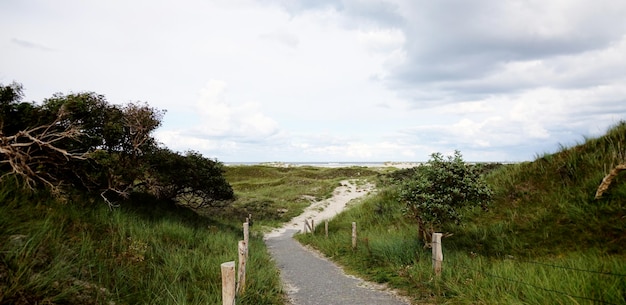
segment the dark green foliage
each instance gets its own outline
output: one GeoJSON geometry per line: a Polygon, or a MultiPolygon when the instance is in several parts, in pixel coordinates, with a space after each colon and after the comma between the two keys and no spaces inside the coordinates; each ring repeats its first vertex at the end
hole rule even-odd
{"type": "Polygon", "coordinates": [[[183,155],[171,151],[167,149],[157,149],[150,157],[151,168],[154,172],[154,178],[158,185],[162,185],[158,192],[159,197],[171,199],[194,208],[198,208],[223,204],[228,200],[233,199],[234,194],[233,190],[223,176],[223,166],[220,162],[203,157],[200,153],[196,152],[190,151],[183,155]]]}
{"type": "Polygon", "coordinates": [[[403,181],[400,191],[400,200],[406,204],[408,213],[415,218],[419,226],[419,230],[427,237],[443,224],[452,222],[459,224],[462,217],[462,209],[469,206],[481,206],[485,211],[493,193],[488,185],[484,182],[475,166],[469,165],[464,162],[459,151],[455,151],[455,155],[445,158],[439,153],[432,154],[431,158],[427,163],[417,167],[412,177],[403,181]]]}
{"type": "Polygon", "coordinates": [[[73,149],[69,150],[83,151],[99,149],[110,151],[115,149],[120,150],[125,137],[124,132],[124,115],[121,108],[116,105],[110,105],[106,100],[104,96],[90,92],[71,94],[66,95],[56,94],[51,98],[44,100],[43,105],[39,108],[43,109],[42,118],[48,122],[54,121],[59,113],[64,113],[64,118],[61,123],[65,129],[72,125],[80,126],[81,133],[76,141],[71,144],[73,149]]]}
{"type": "Polygon", "coordinates": [[[24,126],[32,127],[37,125],[36,117],[35,113],[37,109],[34,104],[22,102],[23,96],[23,88],[21,84],[13,83],[6,86],[0,85],[0,112],[3,114],[0,118],[0,131],[4,134],[14,134],[20,130],[24,126]]]}
{"type": "Polygon", "coordinates": [[[105,97],[91,92],[64,94],[56,94],[39,105],[21,102],[23,94],[21,85],[15,83],[8,86],[0,85],[0,120],[2,153],[0,157],[0,179],[16,178],[32,190],[50,189],[55,193],[80,190],[103,198],[111,205],[135,192],[146,192],[167,200],[189,203],[194,202],[194,206],[213,205],[218,202],[224,203],[234,197],[232,189],[222,175],[222,163],[208,159],[195,152],[189,152],[184,155],[159,147],[152,135],[153,131],[160,126],[164,111],[153,108],[144,103],[131,103],[121,106],[108,103],[105,97]]]}

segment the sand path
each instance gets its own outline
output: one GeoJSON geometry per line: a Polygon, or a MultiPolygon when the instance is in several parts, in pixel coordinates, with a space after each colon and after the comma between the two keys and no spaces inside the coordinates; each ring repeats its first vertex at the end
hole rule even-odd
{"type": "Polygon", "coordinates": [[[288,230],[304,229],[304,220],[313,220],[315,224],[319,224],[323,221],[331,218],[338,214],[346,208],[350,201],[364,196],[375,190],[375,185],[371,183],[360,184],[353,180],[345,180],[340,183],[341,185],[334,190],[332,197],[321,201],[315,201],[301,214],[293,218],[282,227],[274,230],[265,235],[266,239],[282,235],[288,230]]]}
{"type": "Polygon", "coordinates": [[[359,184],[354,181],[342,181],[342,185],[335,190],[331,198],[314,203],[299,216],[294,218],[282,227],[265,235],[265,241],[272,256],[281,272],[281,279],[289,298],[289,305],[354,305],[358,304],[385,305],[403,305],[410,304],[389,291],[383,291],[384,287],[345,274],[341,268],[319,254],[304,247],[292,238],[295,233],[303,229],[305,219],[312,219],[319,225],[323,220],[331,218],[346,208],[350,201],[366,195],[375,190],[375,186],[371,184],[359,184]]]}

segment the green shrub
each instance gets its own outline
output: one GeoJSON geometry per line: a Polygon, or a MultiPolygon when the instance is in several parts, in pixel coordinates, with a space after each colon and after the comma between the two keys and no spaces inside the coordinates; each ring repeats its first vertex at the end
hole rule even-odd
{"type": "Polygon", "coordinates": [[[464,162],[459,151],[455,151],[454,156],[443,157],[441,153],[434,153],[426,164],[420,165],[415,171],[412,177],[404,181],[400,189],[400,200],[406,204],[408,214],[416,220],[421,234],[427,243],[432,233],[446,223],[460,223],[462,218],[462,209],[469,206],[481,206],[485,211],[492,195],[490,187],[484,182],[475,166],[469,165],[464,162]]]}

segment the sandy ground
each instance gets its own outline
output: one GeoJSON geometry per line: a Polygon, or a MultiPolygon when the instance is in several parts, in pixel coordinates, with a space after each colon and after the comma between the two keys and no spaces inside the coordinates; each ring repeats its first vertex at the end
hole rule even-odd
{"type": "Polygon", "coordinates": [[[410,300],[382,284],[371,283],[345,273],[342,267],[327,259],[318,251],[309,247],[304,247],[292,238],[293,234],[304,229],[304,220],[314,220],[315,224],[322,224],[324,220],[332,218],[349,206],[351,201],[369,194],[375,190],[375,185],[359,183],[355,180],[343,180],[340,187],[335,189],[332,197],[321,201],[315,201],[300,215],[288,222],[282,227],[265,234],[265,241],[272,256],[281,270],[281,279],[288,296],[288,305],[308,305],[331,304],[340,305],[369,304],[402,305],[411,304],[410,300]]]}
{"type": "Polygon", "coordinates": [[[276,229],[266,234],[265,238],[275,237],[284,234],[286,230],[298,229],[303,231],[304,227],[304,220],[313,220],[316,225],[320,224],[325,220],[333,218],[347,207],[350,201],[366,195],[375,190],[375,186],[371,183],[363,184],[359,184],[354,180],[345,180],[341,182],[341,186],[337,187],[334,192],[332,197],[321,201],[315,201],[301,214],[285,224],[283,227],[276,229]]]}

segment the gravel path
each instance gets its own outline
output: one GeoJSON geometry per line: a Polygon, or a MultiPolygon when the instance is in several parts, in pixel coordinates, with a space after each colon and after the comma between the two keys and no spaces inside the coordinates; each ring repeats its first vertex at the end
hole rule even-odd
{"type": "MultiPolygon", "coordinates": [[[[359,305],[363,304],[380,305],[406,305],[411,303],[403,301],[398,297],[389,292],[374,289],[377,285],[369,283],[355,277],[346,275],[339,267],[332,262],[305,248],[291,237],[300,230],[293,228],[297,224],[292,221],[282,229],[267,235],[265,241],[272,256],[281,272],[281,278],[292,305],[359,305]]],[[[353,199],[367,194],[367,192],[356,192],[356,185],[343,181],[343,188],[336,191],[335,196],[322,205],[332,208],[335,204],[345,207],[346,203],[353,199]]],[[[313,211],[306,218],[316,219],[316,223],[321,223],[321,219],[313,211]]]]}

